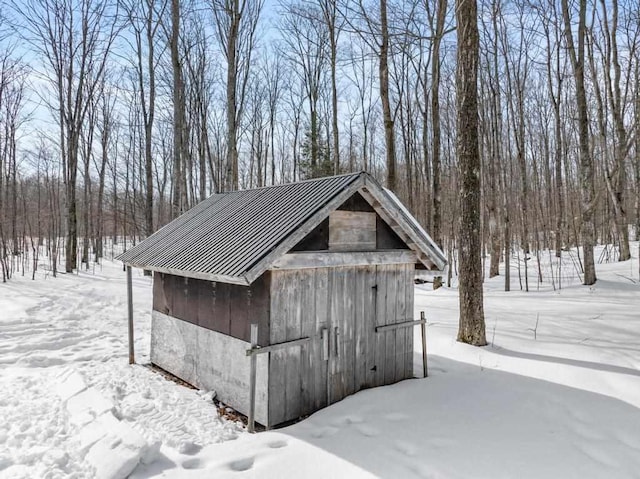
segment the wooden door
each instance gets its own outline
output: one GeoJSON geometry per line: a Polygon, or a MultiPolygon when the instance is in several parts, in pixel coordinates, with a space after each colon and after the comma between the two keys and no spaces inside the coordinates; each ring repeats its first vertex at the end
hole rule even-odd
{"type": "Polygon", "coordinates": [[[329,331],[329,353],[327,387],[329,403],[333,403],[362,389],[389,384],[412,377],[413,327],[377,333],[375,327],[413,320],[413,282],[414,266],[410,264],[335,268],[331,270],[329,279],[330,311],[327,320],[329,331]]]}
{"type": "Polygon", "coordinates": [[[327,391],[328,353],[323,346],[323,331],[328,334],[330,311],[329,307],[331,268],[273,271],[271,279],[270,327],[270,345],[307,337],[312,339],[307,344],[272,352],[269,359],[269,425],[275,425],[310,414],[327,405],[327,391]]]}
{"type": "MultiPolygon", "coordinates": [[[[409,321],[413,320],[414,282],[414,264],[409,264],[377,266],[376,274],[375,326],[381,326],[409,321]]],[[[409,378],[413,377],[413,328],[402,328],[389,331],[375,333],[375,365],[376,369],[375,386],[391,384],[409,378]]]]}
{"type": "Polygon", "coordinates": [[[375,340],[376,266],[361,266],[357,267],[347,267],[333,268],[330,277],[330,312],[328,320],[329,332],[328,391],[329,403],[333,403],[362,389],[374,386],[376,374],[375,361],[375,340]]]}
{"type": "Polygon", "coordinates": [[[413,264],[401,265],[353,266],[272,272],[270,311],[271,322],[270,343],[274,344],[306,337],[313,338],[308,344],[270,353],[269,382],[269,420],[272,425],[307,415],[362,389],[393,383],[411,376],[412,344],[412,328],[380,333],[375,332],[376,326],[406,321],[413,312],[413,264]],[[322,337],[324,332],[328,339],[326,348],[322,337]]]}

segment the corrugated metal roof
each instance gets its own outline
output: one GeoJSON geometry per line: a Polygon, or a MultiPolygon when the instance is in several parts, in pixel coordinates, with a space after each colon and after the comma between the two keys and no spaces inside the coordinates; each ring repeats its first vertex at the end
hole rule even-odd
{"type": "Polygon", "coordinates": [[[363,174],[357,173],[256,189],[217,194],[203,201],[117,258],[127,264],[148,269],[205,278],[215,276],[231,281],[235,278],[242,284],[244,275],[262,258],[332,199],[357,181],[363,174]]]}
{"type": "MultiPolygon", "coordinates": [[[[385,190],[369,175],[363,172],[248,190],[217,194],[203,201],[117,258],[132,266],[190,277],[243,284],[250,283],[291,247],[289,243],[302,239],[305,234],[327,217],[329,213],[362,187],[373,188],[380,194],[385,195],[385,190]]],[[[392,194],[392,201],[386,203],[391,217],[407,217],[404,228],[411,228],[423,251],[436,266],[443,267],[446,263],[445,256],[428,235],[418,224],[392,194]]]]}

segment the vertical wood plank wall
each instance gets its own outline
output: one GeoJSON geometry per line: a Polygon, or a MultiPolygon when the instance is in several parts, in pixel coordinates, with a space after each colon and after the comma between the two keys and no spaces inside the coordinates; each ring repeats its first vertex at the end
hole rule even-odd
{"type": "Polygon", "coordinates": [[[261,276],[251,286],[245,286],[188,278],[155,272],[153,284],[153,310],[245,341],[250,341],[250,323],[259,323],[259,345],[268,345],[269,337],[270,276],[268,272],[261,276]]]}
{"type": "Polygon", "coordinates": [[[393,383],[413,376],[413,328],[375,333],[376,326],[412,320],[414,264],[393,265],[363,266],[271,271],[271,319],[270,344],[293,340],[308,336],[313,339],[309,344],[271,353],[269,378],[269,424],[274,425],[309,414],[327,405],[365,388],[393,383]],[[324,327],[329,331],[330,358],[328,364],[323,358],[321,334],[324,327]],[[337,343],[334,332],[338,327],[337,343]]]}

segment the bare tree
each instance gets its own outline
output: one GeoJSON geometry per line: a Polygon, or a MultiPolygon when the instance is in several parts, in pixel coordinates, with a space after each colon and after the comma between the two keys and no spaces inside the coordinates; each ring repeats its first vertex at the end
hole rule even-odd
{"type": "Polygon", "coordinates": [[[394,129],[394,123],[391,108],[389,85],[389,41],[390,37],[389,32],[387,0],[380,0],[380,35],[379,66],[380,88],[380,95],[382,107],[384,126],[386,150],[387,187],[394,192],[397,188],[396,179],[396,159],[394,129]]]}
{"type": "Polygon", "coordinates": [[[308,164],[305,169],[309,177],[323,176],[326,170],[321,163],[320,140],[320,121],[319,102],[326,72],[328,54],[326,46],[328,42],[328,32],[320,20],[322,14],[317,10],[312,10],[308,5],[294,4],[285,5],[287,13],[282,20],[282,27],[284,38],[282,49],[289,61],[294,67],[304,93],[309,111],[308,144],[308,164]]]}
{"type": "Polygon", "coordinates": [[[188,207],[185,200],[186,194],[184,183],[184,174],[186,158],[186,133],[185,94],[182,61],[180,46],[180,30],[181,12],[179,0],[171,0],[171,29],[169,39],[173,82],[172,89],[173,111],[173,179],[172,183],[173,189],[171,213],[174,218],[180,215],[188,207]]]}
{"type": "Polygon", "coordinates": [[[271,176],[270,180],[272,185],[276,184],[276,143],[275,145],[276,122],[279,108],[282,98],[284,86],[284,77],[283,64],[279,55],[275,55],[264,59],[263,76],[266,86],[267,103],[269,123],[269,143],[268,145],[271,156],[271,164],[270,168],[271,176]]]}
{"type": "MultiPolygon", "coordinates": [[[[500,12],[498,1],[494,0],[488,6],[491,10],[488,25],[484,23],[484,17],[480,16],[483,22],[483,32],[481,52],[483,60],[480,77],[481,91],[485,100],[482,103],[482,123],[484,127],[481,130],[485,138],[485,161],[483,186],[484,196],[486,200],[487,229],[489,238],[490,257],[489,278],[498,276],[501,250],[498,207],[500,191],[500,167],[502,163],[502,115],[500,75],[498,64],[499,35],[497,25],[500,12]]],[[[508,275],[507,265],[508,255],[505,259],[505,271],[508,275]]],[[[509,224],[505,224],[506,230],[509,224]]]]}
{"type": "Polygon", "coordinates": [[[447,0],[438,0],[437,5],[436,22],[433,43],[433,51],[432,68],[431,72],[432,78],[431,104],[432,128],[432,174],[433,218],[431,224],[432,228],[431,230],[433,238],[437,244],[442,245],[441,190],[441,132],[440,117],[441,113],[440,106],[440,66],[441,62],[440,53],[440,47],[444,33],[444,29],[447,12],[447,0]]]}
{"type": "Polygon", "coordinates": [[[547,56],[546,61],[547,87],[552,106],[554,122],[554,177],[555,183],[554,187],[555,205],[555,254],[557,258],[561,258],[564,228],[564,207],[562,166],[563,154],[563,143],[561,109],[561,103],[563,95],[564,72],[564,65],[561,59],[561,41],[562,33],[559,27],[560,21],[555,0],[549,0],[545,9],[540,12],[542,16],[542,25],[544,32],[547,46],[546,51],[547,56]]]}
{"type": "Polygon", "coordinates": [[[158,54],[156,50],[157,36],[158,29],[167,6],[166,0],[145,0],[140,2],[131,0],[121,0],[127,21],[133,33],[133,37],[130,47],[133,52],[132,62],[137,76],[137,86],[140,102],[144,132],[145,186],[145,234],[149,235],[154,232],[153,203],[154,190],[153,185],[153,134],[155,118],[156,100],[156,70],[158,63],[158,54]]]}
{"type": "Polygon", "coordinates": [[[394,192],[397,188],[397,164],[395,140],[394,118],[391,100],[389,67],[391,51],[391,29],[389,19],[389,10],[387,0],[380,0],[375,6],[367,4],[362,0],[355,0],[356,5],[345,8],[344,18],[354,32],[363,39],[378,58],[379,97],[381,102],[385,144],[386,186],[394,192]]]}
{"type": "Polygon", "coordinates": [[[97,129],[100,136],[99,140],[100,144],[100,160],[94,160],[94,164],[98,174],[98,190],[96,204],[95,233],[95,256],[94,260],[97,264],[104,255],[103,246],[104,224],[103,225],[104,211],[104,194],[106,183],[105,178],[109,154],[114,152],[109,149],[112,145],[116,120],[115,113],[116,95],[103,85],[98,101],[98,114],[97,129]]]}
{"type": "Polygon", "coordinates": [[[457,151],[460,188],[460,205],[459,254],[460,262],[459,277],[460,315],[458,335],[458,341],[478,346],[486,345],[483,301],[480,232],[480,160],[478,136],[477,76],[479,57],[479,36],[477,22],[477,9],[476,0],[456,0],[456,14],[458,41],[456,84],[457,100],[457,151]]]}
{"type": "MultiPolygon", "coordinates": [[[[614,223],[618,238],[620,248],[619,261],[625,261],[631,258],[629,243],[628,222],[625,201],[627,193],[627,162],[629,151],[633,143],[629,138],[629,133],[625,120],[630,102],[630,81],[622,81],[623,76],[627,79],[631,77],[633,62],[627,62],[627,69],[623,74],[621,66],[621,57],[618,44],[619,12],[618,0],[612,0],[609,4],[601,0],[602,27],[604,39],[604,84],[607,91],[606,96],[609,100],[609,105],[613,119],[614,133],[613,158],[612,167],[605,161],[605,184],[610,195],[614,216],[614,223]],[[609,8],[611,16],[609,19],[609,8]]],[[[627,50],[632,53],[637,49],[638,37],[638,27],[631,31],[627,31],[625,36],[629,44],[627,50]]]]}
{"type": "Polygon", "coordinates": [[[337,79],[337,47],[342,26],[343,19],[338,15],[338,0],[319,0],[319,4],[322,14],[322,18],[327,27],[329,43],[329,59],[331,78],[332,126],[332,148],[334,167],[334,174],[340,173],[340,149],[338,119],[338,102],[337,79]]]}
{"type": "Polygon", "coordinates": [[[635,88],[633,105],[633,109],[636,132],[635,137],[634,173],[635,183],[635,191],[636,195],[635,200],[636,213],[635,218],[635,237],[636,241],[640,241],[640,134],[637,132],[640,127],[640,66],[638,63],[637,51],[635,56],[636,61],[634,74],[635,84],[635,88]]]}
{"type": "Polygon", "coordinates": [[[585,56],[586,20],[587,0],[579,0],[578,26],[577,33],[577,50],[574,41],[574,35],[572,29],[572,19],[567,0],[561,0],[562,15],[564,22],[564,34],[570,59],[573,69],[578,115],[579,150],[580,154],[579,171],[580,178],[582,218],[581,225],[581,230],[584,264],[584,285],[593,285],[596,281],[594,254],[595,235],[594,212],[596,199],[594,184],[594,167],[589,144],[590,139],[588,109],[585,84],[585,56]]]}
{"type": "Polygon", "coordinates": [[[65,271],[70,272],[77,267],[77,205],[76,194],[78,161],[81,131],[89,105],[103,76],[112,47],[118,31],[117,8],[107,1],[81,0],[28,0],[24,3],[14,2],[13,7],[21,16],[25,23],[24,35],[40,54],[49,68],[49,80],[55,94],[55,99],[49,99],[49,105],[58,117],[61,155],[64,175],[67,229],[65,271]]]}
{"type": "Polygon", "coordinates": [[[24,120],[25,84],[27,70],[24,64],[13,56],[13,48],[8,48],[0,52],[0,268],[2,272],[3,283],[12,275],[13,261],[9,262],[9,258],[16,258],[21,253],[18,239],[18,192],[17,139],[18,131],[24,120]]]}
{"type": "Polygon", "coordinates": [[[226,62],[226,107],[227,129],[227,187],[233,190],[238,189],[239,172],[238,161],[238,130],[243,112],[252,57],[256,42],[257,27],[264,0],[212,0],[212,5],[218,40],[221,45],[226,62]]]}

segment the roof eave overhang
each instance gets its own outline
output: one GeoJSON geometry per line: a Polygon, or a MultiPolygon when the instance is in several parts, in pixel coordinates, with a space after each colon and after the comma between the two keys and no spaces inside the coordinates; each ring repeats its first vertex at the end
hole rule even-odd
{"type": "Polygon", "coordinates": [[[370,204],[374,209],[384,220],[417,255],[419,261],[429,270],[443,271],[447,263],[446,258],[441,252],[430,244],[433,241],[429,238],[422,238],[423,234],[416,231],[407,218],[405,218],[405,213],[398,208],[388,196],[379,184],[372,177],[365,179],[365,184],[361,191],[362,195],[370,204]]]}
{"type": "Polygon", "coordinates": [[[244,276],[235,276],[212,274],[204,272],[192,271],[186,271],[170,268],[147,265],[136,264],[135,262],[130,262],[124,261],[125,265],[151,271],[189,278],[199,279],[202,280],[227,283],[247,286],[252,283],[244,276]]]}

